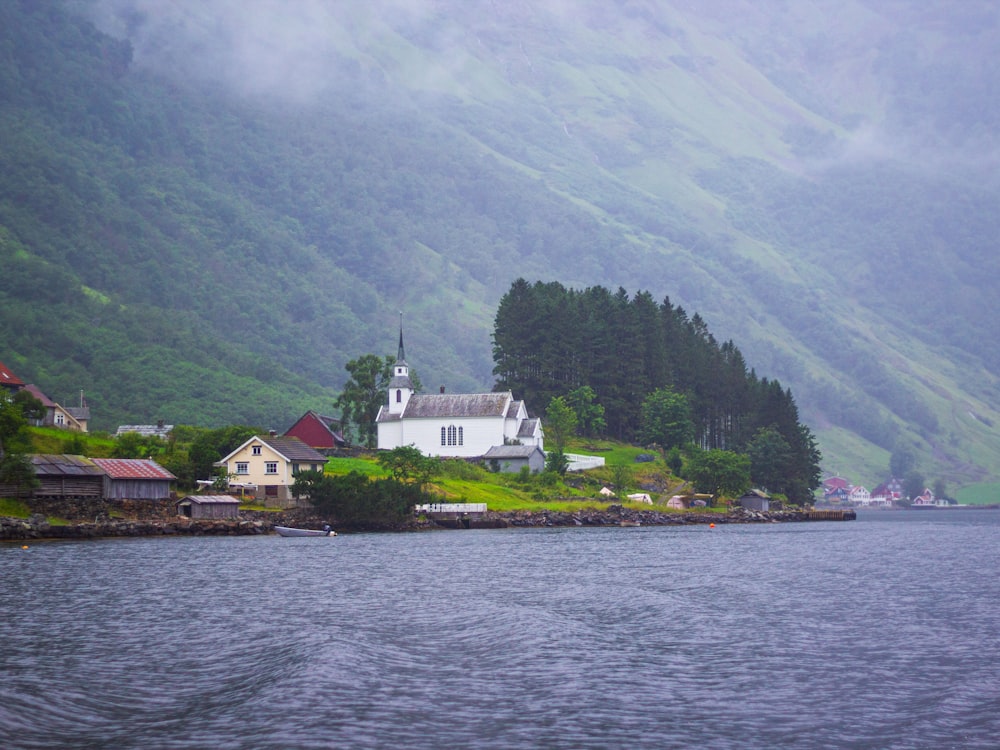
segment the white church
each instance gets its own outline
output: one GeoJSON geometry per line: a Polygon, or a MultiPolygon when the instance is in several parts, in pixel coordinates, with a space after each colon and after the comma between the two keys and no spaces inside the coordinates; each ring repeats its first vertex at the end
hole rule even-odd
{"type": "Polygon", "coordinates": [[[442,457],[482,458],[500,462],[511,471],[522,465],[529,465],[533,471],[540,471],[544,463],[542,426],[538,418],[529,418],[523,401],[514,399],[511,391],[465,394],[432,394],[415,394],[404,354],[402,325],[400,331],[397,360],[393,366],[393,376],[388,386],[388,402],[381,407],[377,417],[378,448],[387,450],[412,444],[426,455],[442,457]]]}

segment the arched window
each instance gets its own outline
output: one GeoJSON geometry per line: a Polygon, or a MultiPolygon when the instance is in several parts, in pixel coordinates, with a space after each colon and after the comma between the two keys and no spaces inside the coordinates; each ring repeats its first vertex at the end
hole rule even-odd
{"type": "Polygon", "coordinates": [[[447,429],[447,443],[449,446],[453,446],[457,444],[457,430],[454,425],[450,425],[447,429]]]}
{"type": "Polygon", "coordinates": [[[446,445],[446,428],[442,426],[441,429],[441,445],[444,446],[446,445]]]}
{"type": "Polygon", "coordinates": [[[458,445],[464,445],[463,438],[464,428],[460,425],[458,428],[458,445]]]}
{"type": "Polygon", "coordinates": [[[397,389],[396,394],[396,402],[399,403],[401,402],[401,390],[397,389]]]}

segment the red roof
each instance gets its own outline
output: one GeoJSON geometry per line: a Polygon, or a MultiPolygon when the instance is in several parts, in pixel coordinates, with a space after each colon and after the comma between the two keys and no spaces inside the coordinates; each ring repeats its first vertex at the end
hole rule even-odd
{"type": "Polygon", "coordinates": [[[0,386],[19,388],[25,385],[21,379],[16,376],[13,372],[2,363],[0,363],[0,386]]]}
{"type": "Polygon", "coordinates": [[[99,467],[112,479],[150,479],[175,480],[175,476],[151,459],[127,459],[105,458],[92,458],[92,462],[99,467]]]}

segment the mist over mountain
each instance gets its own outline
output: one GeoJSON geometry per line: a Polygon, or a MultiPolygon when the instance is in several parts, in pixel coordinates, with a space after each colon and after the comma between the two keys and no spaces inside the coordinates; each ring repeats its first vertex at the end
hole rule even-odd
{"type": "Polygon", "coordinates": [[[1000,470],[1000,352],[996,346],[998,255],[998,12],[990,2],[687,2],[677,1],[461,3],[456,0],[380,0],[360,6],[333,2],[74,0],[12,4],[0,12],[0,116],[5,187],[0,188],[0,251],[5,363],[44,386],[69,393],[84,383],[109,420],[290,421],[299,407],[324,409],[344,380],[343,363],[365,352],[392,353],[398,310],[405,312],[408,355],[424,382],[462,391],[491,385],[490,334],[497,301],[517,277],[648,291],[700,314],[718,340],[733,339],[755,371],[788,385],[820,441],[827,469],[870,484],[884,477],[892,450],[913,450],[923,473],[956,485],[997,480],[1000,470]],[[179,396],[173,372],[198,385],[199,408],[179,396]],[[136,389],[108,380],[108,369],[132,373],[136,389]],[[58,292],[39,300],[38,285],[58,292]]]}

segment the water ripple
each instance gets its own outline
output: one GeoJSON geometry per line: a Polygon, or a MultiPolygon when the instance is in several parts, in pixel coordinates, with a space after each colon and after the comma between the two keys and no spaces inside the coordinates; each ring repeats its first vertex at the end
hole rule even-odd
{"type": "Polygon", "coordinates": [[[332,545],[274,538],[117,540],[33,545],[29,550],[0,545],[0,743],[6,748],[288,748],[478,747],[615,748],[731,747],[858,748],[993,747],[1000,732],[1000,647],[992,637],[1000,605],[997,571],[999,515],[889,515],[848,524],[668,529],[567,529],[339,537],[332,545]]]}

